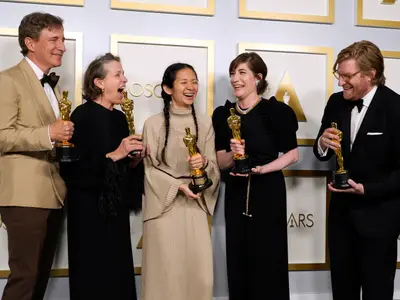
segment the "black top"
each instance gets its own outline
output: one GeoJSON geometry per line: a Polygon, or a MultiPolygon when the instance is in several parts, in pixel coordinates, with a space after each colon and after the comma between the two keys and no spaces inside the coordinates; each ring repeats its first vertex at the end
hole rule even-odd
{"type": "Polygon", "coordinates": [[[62,164],[61,168],[62,174],[66,182],[68,190],[66,205],[68,217],[68,252],[70,295],[70,299],[111,299],[132,300],[136,299],[136,294],[134,278],[134,267],[130,234],[129,209],[139,210],[141,205],[143,186],[143,163],[132,169],[130,157],[115,162],[105,157],[106,153],[116,150],[123,138],[127,137],[129,133],[128,126],[123,113],[115,109],[109,110],[93,101],[89,101],[75,109],[71,116],[71,120],[76,127],[71,142],[75,144],[80,160],[76,162],[62,164]],[[104,274],[114,274],[110,277],[104,276],[104,274]]]}
{"type": "MultiPolygon", "coordinates": [[[[287,270],[288,264],[286,190],[284,177],[281,171],[259,174],[250,177],[230,176],[227,169],[223,174],[225,182],[225,216],[227,256],[229,295],[230,299],[264,299],[266,288],[273,299],[289,300],[289,283],[287,270]],[[273,241],[273,247],[260,247],[266,240],[273,241]],[[252,217],[243,216],[243,212],[248,212],[252,217]],[[266,277],[270,278],[266,284],[266,277]]],[[[287,152],[297,147],[296,133],[298,125],[294,111],[287,105],[272,97],[268,100],[263,99],[252,109],[245,114],[236,113],[241,116],[241,136],[245,141],[245,151],[249,156],[250,166],[263,165],[276,159],[280,152],[287,152]]],[[[230,115],[229,109],[235,107],[235,103],[226,101],[225,105],[217,108],[213,115],[213,123],[215,131],[216,151],[225,150],[230,153],[230,140],[232,136],[232,132],[228,125],[227,120],[230,115]]]]}
{"type": "Polygon", "coordinates": [[[75,130],[72,139],[69,141],[75,145],[77,153],[80,158],[78,162],[72,163],[67,163],[62,166],[61,172],[67,184],[68,189],[95,190],[100,191],[100,197],[117,197],[117,200],[126,203],[132,208],[136,210],[140,208],[141,202],[141,196],[143,192],[143,182],[144,178],[143,163],[139,163],[135,168],[130,168],[131,158],[125,158],[115,163],[111,159],[107,159],[104,155],[117,149],[121,142],[121,140],[129,135],[128,125],[124,113],[116,109],[110,110],[92,101],[88,101],[75,109],[71,116],[71,120],[75,126],[75,130]]]}
{"type": "Polygon", "coordinates": [[[349,107],[349,100],[344,99],[343,92],[332,94],[325,108],[319,132],[314,145],[314,154],[320,161],[326,161],[336,154],[330,149],[325,157],[321,157],[318,152],[318,140],[327,127],[331,127],[331,122],[337,122],[339,130],[343,131],[343,138],[341,145],[345,170],[349,171],[349,177],[357,183],[362,183],[364,188],[364,195],[349,193],[331,193],[330,214],[337,214],[338,220],[344,215],[348,216],[361,235],[368,237],[398,236],[400,229],[400,135],[400,95],[382,84],[377,89],[375,95],[371,101],[350,150],[351,118],[351,107],[349,107]]]}
{"type": "MultiPolygon", "coordinates": [[[[245,141],[245,150],[249,157],[251,166],[263,165],[276,159],[280,152],[285,153],[297,147],[296,132],[298,128],[298,124],[296,116],[293,110],[287,105],[281,102],[277,101],[275,97],[272,97],[268,100],[263,98],[251,111],[246,114],[241,114],[235,109],[237,114],[241,117],[241,136],[245,141]]],[[[228,125],[227,120],[230,115],[229,109],[236,105],[227,100],[224,106],[218,107],[214,112],[213,117],[213,121],[215,132],[215,139],[216,151],[225,150],[230,152],[230,140],[232,137],[232,132],[228,125]]]]}

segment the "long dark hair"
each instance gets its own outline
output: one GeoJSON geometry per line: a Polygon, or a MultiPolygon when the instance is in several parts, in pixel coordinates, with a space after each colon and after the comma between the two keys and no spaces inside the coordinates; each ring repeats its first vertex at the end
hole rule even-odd
{"type": "MultiPolygon", "coordinates": [[[[167,146],[168,142],[170,122],[170,108],[172,99],[171,95],[167,94],[164,90],[164,85],[171,89],[173,88],[174,83],[176,79],[176,75],[179,71],[184,69],[188,69],[192,70],[197,78],[197,73],[191,65],[184,63],[174,63],[167,68],[164,73],[161,85],[162,89],[161,95],[164,102],[164,106],[163,110],[165,122],[165,141],[164,146],[161,153],[162,161],[165,165],[168,165],[165,158],[165,150],[167,146]]],[[[198,124],[195,109],[193,103],[191,106],[192,111],[192,115],[194,120],[196,132],[196,145],[198,140],[198,124]]]]}

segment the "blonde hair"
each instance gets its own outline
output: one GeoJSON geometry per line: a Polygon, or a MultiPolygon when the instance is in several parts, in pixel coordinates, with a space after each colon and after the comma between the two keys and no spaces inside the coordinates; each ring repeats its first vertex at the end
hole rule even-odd
{"type": "Polygon", "coordinates": [[[365,74],[370,72],[374,69],[376,72],[375,76],[372,80],[372,84],[383,85],[385,84],[386,79],[384,75],[384,61],[383,56],[380,50],[376,45],[369,41],[364,40],[362,41],[356,42],[347,47],[340,51],[336,60],[333,67],[333,71],[336,71],[339,63],[345,60],[351,59],[355,59],[360,69],[361,73],[365,74]]]}

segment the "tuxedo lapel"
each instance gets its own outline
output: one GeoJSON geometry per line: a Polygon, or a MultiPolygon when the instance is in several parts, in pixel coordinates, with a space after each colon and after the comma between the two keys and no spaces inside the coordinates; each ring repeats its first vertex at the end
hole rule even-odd
{"type": "Polygon", "coordinates": [[[47,125],[53,123],[56,118],[53,110],[49,100],[41,84],[33,70],[27,61],[24,58],[19,64],[20,69],[21,69],[27,83],[27,85],[34,100],[38,115],[39,115],[43,125],[47,125]]]}
{"type": "Polygon", "coordinates": [[[363,140],[365,139],[367,134],[368,130],[378,118],[379,112],[379,108],[380,104],[379,97],[380,92],[378,87],[378,89],[373,98],[363,119],[354,141],[353,144],[352,152],[356,150],[357,150],[358,145],[362,145],[363,140]]]}
{"type": "Polygon", "coordinates": [[[61,93],[58,85],[56,85],[54,89],[53,88],[56,97],[58,102],[59,101],[61,100],[61,93]]]}

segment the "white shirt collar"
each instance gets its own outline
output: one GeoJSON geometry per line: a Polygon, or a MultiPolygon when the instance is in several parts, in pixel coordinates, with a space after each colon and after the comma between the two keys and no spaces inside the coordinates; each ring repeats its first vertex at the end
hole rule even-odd
{"type": "Polygon", "coordinates": [[[375,85],[369,93],[362,98],[363,100],[363,105],[367,107],[369,107],[370,104],[377,90],[377,86],[375,85]]]}
{"type": "Polygon", "coordinates": [[[26,61],[27,61],[33,70],[39,80],[41,80],[43,78],[44,72],[34,63],[26,56],[25,57],[26,61]]]}

